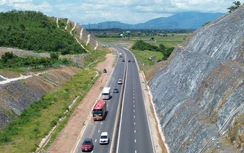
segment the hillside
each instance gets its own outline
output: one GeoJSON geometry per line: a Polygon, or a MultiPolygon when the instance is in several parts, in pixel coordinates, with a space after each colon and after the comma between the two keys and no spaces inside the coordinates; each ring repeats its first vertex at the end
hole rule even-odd
{"type": "Polygon", "coordinates": [[[162,17],[153,19],[148,21],[144,23],[134,24],[128,24],[122,23],[118,21],[111,21],[103,22],[95,24],[83,25],[87,29],[111,29],[115,28],[120,29],[158,29],[167,30],[172,29],[170,30],[177,29],[196,29],[200,28],[205,24],[214,20],[224,15],[223,13],[211,13],[191,12],[183,12],[181,13],[177,13],[171,16],[167,17],[162,17]]]}
{"type": "Polygon", "coordinates": [[[176,153],[180,152],[183,153],[196,152],[201,153],[205,152],[230,153],[241,153],[244,149],[244,64],[244,17],[244,6],[241,6],[239,9],[214,21],[195,31],[183,45],[176,48],[168,60],[166,66],[162,68],[152,79],[149,84],[153,97],[153,99],[164,136],[170,152],[176,153]]]}
{"type": "Polygon", "coordinates": [[[4,13],[0,13],[0,34],[0,47],[11,47],[38,52],[57,52],[63,55],[68,54],[78,54],[85,53],[89,50],[96,50],[99,45],[92,36],[87,33],[85,29],[73,22],[66,19],[60,19],[49,17],[45,15],[40,12],[28,11],[12,11],[4,13]]]}
{"type": "Polygon", "coordinates": [[[144,23],[140,24],[135,24],[137,25],[133,26],[139,29],[196,29],[200,28],[205,24],[208,22],[210,22],[224,15],[223,13],[210,13],[192,12],[186,12],[182,13],[178,13],[169,17],[164,17],[153,19],[144,23]]]}
{"type": "Polygon", "coordinates": [[[93,60],[99,56],[97,53],[87,54],[87,52],[91,52],[95,50],[102,50],[101,45],[81,26],[67,19],[59,19],[46,16],[39,12],[27,11],[12,11],[5,13],[0,13],[0,33],[1,31],[0,40],[0,56],[4,55],[6,52],[10,52],[19,57],[21,57],[26,60],[26,57],[43,58],[50,58],[50,52],[57,52],[60,59],[66,58],[72,60],[77,67],[61,65],[55,68],[51,67],[45,70],[41,69],[35,69],[29,65],[24,69],[21,67],[14,72],[9,70],[5,70],[3,65],[0,70],[0,129],[9,123],[13,119],[20,115],[23,110],[28,108],[32,103],[36,102],[49,92],[54,90],[70,79],[73,76],[82,71],[79,67],[83,67],[87,56],[88,61],[93,60]]]}
{"type": "Polygon", "coordinates": [[[78,68],[74,67],[64,67],[66,68],[54,69],[36,73],[32,73],[22,76],[16,72],[12,72],[0,71],[1,89],[0,92],[0,129],[4,127],[7,123],[13,119],[18,115],[20,115],[23,110],[28,108],[34,102],[40,100],[42,96],[60,86],[67,81],[74,75],[82,71],[78,68]],[[9,79],[13,81],[3,83],[9,79]]]}

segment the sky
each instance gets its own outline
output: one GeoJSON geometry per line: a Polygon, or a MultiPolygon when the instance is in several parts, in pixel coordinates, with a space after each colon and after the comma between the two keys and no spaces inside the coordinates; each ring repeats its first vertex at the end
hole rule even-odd
{"type": "MultiPolygon", "coordinates": [[[[167,17],[179,12],[186,12],[193,11],[213,13],[227,13],[228,9],[227,8],[234,5],[233,2],[236,0],[0,0],[0,12],[5,12],[13,10],[19,10],[23,11],[28,10],[35,11],[39,11],[48,16],[56,17],[61,18],[67,18],[82,25],[86,24],[90,24],[103,22],[110,21],[119,21],[123,23],[132,24],[144,23],[144,22],[160,17],[167,17]]],[[[238,0],[243,4],[244,0],[238,0]]]]}

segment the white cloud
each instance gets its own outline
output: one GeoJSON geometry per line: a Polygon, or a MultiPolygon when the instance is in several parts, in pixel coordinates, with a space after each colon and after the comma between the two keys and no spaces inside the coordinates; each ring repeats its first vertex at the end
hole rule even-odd
{"type": "Polygon", "coordinates": [[[30,2],[20,3],[14,3],[13,6],[15,9],[20,10],[26,10],[39,11],[45,13],[51,12],[52,10],[52,6],[48,3],[44,1],[44,2],[41,3],[37,5],[34,5],[34,4],[30,2]]]}
{"type": "Polygon", "coordinates": [[[33,1],[31,0],[2,0],[3,5],[4,4],[11,5],[15,3],[29,3],[33,1]]]}
{"type": "MultiPolygon", "coordinates": [[[[206,12],[219,12],[226,13],[228,12],[227,8],[233,5],[233,0],[173,0],[167,0],[169,1],[161,0],[105,0],[107,1],[99,0],[44,0],[46,1],[38,0],[0,0],[1,10],[7,10],[10,8],[19,10],[33,10],[40,11],[48,15],[52,16],[61,17],[65,17],[70,19],[76,22],[91,23],[96,23],[104,21],[120,21],[126,23],[134,24],[148,21],[148,20],[159,17],[165,17],[173,14],[177,12],[193,11],[206,12]]],[[[243,4],[244,0],[239,1],[243,4]]]]}

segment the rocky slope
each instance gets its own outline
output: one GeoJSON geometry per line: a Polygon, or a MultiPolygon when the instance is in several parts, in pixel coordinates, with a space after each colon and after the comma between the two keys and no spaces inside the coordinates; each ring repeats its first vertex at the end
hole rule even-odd
{"type": "Polygon", "coordinates": [[[56,17],[56,22],[58,27],[62,28],[59,22],[64,21],[65,21],[66,25],[65,24],[64,30],[69,31],[70,34],[74,36],[78,43],[85,48],[89,48],[89,50],[85,49],[88,53],[89,51],[90,50],[96,50],[101,51],[102,49],[102,45],[97,41],[96,40],[85,28],[78,24],[72,21],[68,20],[66,21],[66,19],[62,18],[61,19],[57,18],[56,17]]]}
{"type": "Polygon", "coordinates": [[[241,6],[238,10],[222,17],[194,32],[185,44],[177,47],[171,56],[166,66],[155,75],[149,83],[158,116],[160,120],[161,127],[168,145],[170,152],[175,153],[188,153],[217,152],[221,153],[240,152],[244,152],[244,17],[244,6],[241,6]]]}
{"type": "Polygon", "coordinates": [[[19,114],[25,109],[26,109],[33,103],[41,99],[42,96],[60,86],[74,75],[80,72],[82,69],[75,67],[66,67],[62,68],[49,70],[43,72],[35,73],[30,73],[24,76],[19,74],[15,72],[0,71],[0,81],[1,79],[0,86],[0,129],[5,125],[11,120],[19,114]]]}

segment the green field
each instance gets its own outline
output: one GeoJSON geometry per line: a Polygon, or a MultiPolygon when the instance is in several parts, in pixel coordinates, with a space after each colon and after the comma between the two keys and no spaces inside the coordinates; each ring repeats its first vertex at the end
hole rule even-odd
{"type": "MultiPolygon", "coordinates": [[[[150,43],[151,45],[158,46],[161,44],[169,48],[172,47],[176,48],[175,47],[180,44],[184,42],[189,35],[191,33],[165,33],[162,35],[154,33],[150,33],[142,34],[139,36],[134,33],[129,37],[111,38],[119,35],[119,33],[113,32],[115,33],[109,32],[111,33],[106,33],[106,38],[97,38],[100,42],[109,43],[124,42],[128,42],[132,43],[138,40],[142,40],[147,43],[150,43]]],[[[163,55],[161,52],[151,51],[145,51],[133,50],[131,49],[137,60],[141,70],[145,72],[146,73],[150,70],[152,66],[159,62],[163,60],[163,55]],[[148,58],[155,55],[156,59],[152,61],[148,58]]]]}
{"type": "Polygon", "coordinates": [[[164,35],[163,36],[150,34],[142,36],[138,36],[122,37],[115,38],[112,36],[117,35],[119,34],[117,33],[109,33],[106,38],[96,38],[101,42],[108,42],[106,43],[112,42],[127,41],[132,42],[138,40],[142,40],[146,42],[150,43],[156,46],[159,46],[159,44],[163,44],[167,47],[175,47],[180,44],[188,37],[189,33],[172,33],[164,35]],[[151,39],[154,38],[153,40],[151,39]]]}
{"type": "Polygon", "coordinates": [[[158,36],[154,37],[155,41],[154,42],[150,41],[148,41],[152,43],[151,44],[158,46],[160,45],[158,44],[163,44],[167,47],[175,47],[180,44],[187,38],[189,34],[173,34],[175,35],[170,35],[166,37],[158,36]]]}
{"type": "Polygon", "coordinates": [[[147,71],[148,69],[159,61],[161,61],[163,57],[163,54],[161,52],[147,51],[132,50],[132,51],[135,56],[137,60],[141,70],[143,71],[147,71]],[[155,56],[155,60],[153,61],[149,59],[150,57],[154,56],[155,56]]]}

